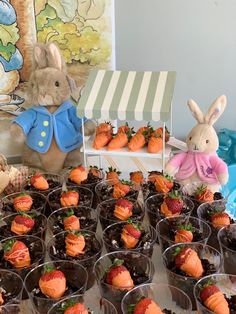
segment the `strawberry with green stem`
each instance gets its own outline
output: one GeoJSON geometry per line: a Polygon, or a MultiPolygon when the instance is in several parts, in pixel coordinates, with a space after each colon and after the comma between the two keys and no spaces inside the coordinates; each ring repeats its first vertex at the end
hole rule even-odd
{"type": "Polygon", "coordinates": [[[66,255],[74,257],[80,254],[84,254],[86,252],[84,251],[86,244],[84,234],[81,232],[71,231],[66,235],[65,239],[66,255]]]}
{"type": "Polygon", "coordinates": [[[15,210],[20,211],[29,211],[31,208],[33,204],[33,200],[31,196],[29,194],[25,193],[19,193],[13,200],[13,206],[15,210]]]}
{"type": "Polygon", "coordinates": [[[154,184],[157,192],[162,193],[167,193],[172,189],[174,185],[173,181],[173,177],[170,176],[166,174],[162,175],[163,174],[160,174],[155,177],[154,184]]]}
{"type": "Polygon", "coordinates": [[[163,314],[159,305],[150,298],[148,297],[143,297],[135,304],[130,304],[128,309],[128,313],[131,314],[163,314]]]}
{"type": "Polygon", "coordinates": [[[73,190],[65,190],[67,191],[63,191],[61,194],[60,200],[61,206],[65,207],[72,206],[77,206],[79,202],[79,193],[77,191],[73,190]]]}
{"type": "Polygon", "coordinates": [[[142,234],[140,224],[136,223],[133,223],[131,219],[130,218],[127,220],[127,224],[125,224],[122,230],[121,237],[121,239],[124,243],[125,248],[129,249],[133,249],[137,245],[142,234]]]}
{"type": "Polygon", "coordinates": [[[184,204],[182,197],[182,195],[176,190],[174,190],[170,192],[165,196],[164,201],[161,205],[161,206],[160,210],[163,215],[167,217],[175,216],[180,214],[183,208],[184,204]]]}
{"type": "Polygon", "coordinates": [[[76,167],[71,169],[70,173],[69,174],[69,179],[73,182],[77,184],[81,184],[81,182],[85,181],[87,179],[88,175],[88,171],[81,165],[80,165],[76,167]]]}
{"type": "Polygon", "coordinates": [[[199,186],[193,194],[194,198],[200,202],[209,202],[214,201],[214,194],[207,186],[202,184],[202,185],[199,186]]]}
{"type": "Polygon", "coordinates": [[[225,212],[224,212],[222,208],[216,208],[212,211],[208,212],[209,217],[210,215],[210,220],[214,228],[218,229],[222,227],[229,226],[231,222],[230,220],[230,216],[225,212]]]}
{"type": "Polygon", "coordinates": [[[182,225],[178,226],[175,235],[175,243],[188,242],[192,242],[193,240],[193,233],[195,229],[192,225],[193,224],[189,224],[185,225],[182,225]]]}
{"type": "Polygon", "coordinates": [[[125,197],[131,190],[132,185],[133,187],[133,183],[129,181],[122,180],[113,185],[113,190],[112,197],[117,199],[123,197],[125,197]]]}
{"type": "Polygon", "coordinates": [[[119,177],[121,173],[120,171],[119,171],[115,168],[109,167],[107,172],[106,170],[106,178],[107,180],[111,180],[113,184],[114,184],[119,181],[119,177]]]}
{"type": "Polygon", "coordinates": [[[72,208],[68,210],[67,210],[63,219],[64,230],[72,230],[79,231],[80,229],[80,222],[79,217],[75,216],[74,213],[73,209],[72,208]]]}
{"type": "Polygon", "coordinates": [[[63,272],[57,269],[56,269],[52,266],[47,266],[44,271],[43,275],[40,277],[39,282],[39,287],[42,293],[46,296],[52,299],[57,299],[63,296],[66,290],[66,278],[63,272]]]}
{"type": "Polygon", "coordinates": [[[17,240],[14,239],[6,241],[3,245],[4,257],[4,259],[10,263],[16,268],[21,268],[30,266],[31,260],[29,251],[28,247],[24,244],[24,242],[17,240]]]}
{"type": "Polygon", "coordinates": [[[41,174],[37,172],[37,173],[34,174],[30,179],[30,184],[36,189],[41,190],[45,190],[49,189],[49,184],[46,178],[41,174]]]}
{"type": "Polygon", "coordinates": [[[59,309],[61,310],[60,313],[67,314],[89,314],[89,313],[84,304],[77,302],[73,300],[70,300],[65,303],[63,303],[63,306],[59,309]]]}
{"type": "Polygon", "coordinates": [[[126,220],[130,217],[132,216],[133,212],[132,213],[133,207],[133,203],[127,199],[121,198],[117,200],[115,206],[114,213],[113,213],[115,217],[122,221],[126,220]]]}
{"type": "Polygon", "coordinates": [[[16,234],[19,235],[21,235],[29,233],[33,228],[35,224],[35,219],[33,218],[34,216],[32,213],[31,215],[24,213],[26,212],[19,212],[19,214],[15,216],[15,217],[11,224],[11,231],[16,234]]]}
{"type": "Polygon", "coordinates": [[[101,174],[101,171],[104,169],[100,168],[96,167],[98,166],[92,166],[90,165],[89,169],[89,173],[90,173],[94,176],[99,178],[101,174]]]}

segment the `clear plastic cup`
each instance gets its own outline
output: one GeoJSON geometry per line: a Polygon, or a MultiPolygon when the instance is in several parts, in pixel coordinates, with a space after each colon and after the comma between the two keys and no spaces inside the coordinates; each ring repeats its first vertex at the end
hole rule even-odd
{"type": "Polygon", "coordinates": [[[0,313],[3,314],[18,314],[22,313],[21,308],[21,304],[19,303],[17,304],[9,304],[1,306],[0,307],[0,313]]]}
{"type": "MultiPolygon", "coordinates": [[[[209,266],[208,272],[218,273],[222,271],[222,267],[223,261],[222,257],[219,251],[210,246],[199,243],[191,242],[193,243],[181,243],[173,245],[166,249],[163,253],[163,261],[166,271],[169,284],[177,287],[182,290],[188,295],[191,300],[194,311],[196,308],[196,304],[193,293],[193,287],[199,279],[178,273],[174,271],[175,261],[176,247],[181,249],[185,248],[189,248],[193,249],[197,253],[203,264],[203,269],[206,264],[204,260],[207,260],[213,266],[209,266]],[[214,268],[211,267],[214,266],[214,268]]],[[[204,276],[207,274],[206,269],[202,276],[204,276]]]]}
{"type": "Polygon", "coordinates": [[[35,311],[39,311],[36,313],[46,313],[54,304],[68,296],[75,294],[84,294],[86,289],[88,275],[86,269],[81,265],[77,263],[70,261],[61,260],[57,261],[53,261],[41,264],[36,267],[29,272],[24,280],[24,284],[30,300],[35,311]],[[63,272],[66,278],[67,289],[64,295],[59,299],[52,299],[45,296],[40,290],[39,285],[39,281],[46,267],[51,266],[63,272]]]}
{"type": "Polygon", "coordinates": [[[207,276],[201,279],[195,284],[194,289],[194,294],[197,306],[197,310],[199,314],[214,314],[214,312],[210,310],[201,302],[200,295],[202,289],[204,285],[209,283],[210,282],[216,285],[225,295],[230,302],[229,303],[230,313],[235,313],[235,306],[236,284],[236,276],[234,275],[220,273],[222,274],[215,274],[207,276]],[[234,305],[233,307],[231,303],[231,301],[234,305]]]}
{"type": "MultiPolygon", "coordinates": [[[[113,215],[113,214],[117,200],[115,199],[111,199],[102,202],[97,206],[97,210],[102,229],[104,229],[110,225],[116,222],[117,222],[121,221],[113,215]]],[[[137,200],[129,198],[124,198],[127,199],[133,204],[133,208],[132,212],[133,212],[132,216],[130,217],[133,221],[137,221],[141,222],[144,220],[145,212],[143,205],[137,200]]]]}
{"type": "Polygon", "coordinates": [[[104,298],[96,297],[93,295],[86,294],[84,295],[76,295],[70,296],[58,302],[49,310],[47,314],[55,314],[62,313],[62,308],[68,303],[66,302],[79,303],[83,303],[87,309],[89,309],[92,313],[101,314],[117,314],[117,311],[113,304],[104,298]]]}
{"type": "MultiPolygon", "coordinates": [[[[123,241],[121,239],[121,235],[123,227],[128,223],[126,222],[119,222],[109,226],[103,231],[102,238],[108,253],[111,252],[123,250],[127,250],[124,245],[123,241]]],[[[141,232],[141,236],[139,239],[139,241],[135,247],[135,248],[128,250],[132,250],[137,251],[141,253],[150,257],[151,258],[153,253],[154,245],[156,242],[157,235],[156,231],[153,227],[146,223],[139,223],[135,222],[137,223],[139,227],[141,232]]]]}
{"type": "Polygon", "coordinates": [[[46,198],[42,193],[31,191],[21,191],[23,192],[18,192],[10,194],[2,198],[2,206],[1,211],[2,211],[4,215],[8,215],[12,213],[16,213],[17,211],[14,209],[13,202],[16,197],[20,196],[20,194],[25,193],[31,196],[33,200],[33,203],[29,211],[26,211],[26,213],[30,211],[37,211],[43,213],[44,213],[46,204],[46,198]]]}
{"type": "Polygon", "coordinates": [[[120,259],[124,261],[124,265],[129,271],[134,282],[134,286],[142,284],[151,282],[153,278],[155,270],[153,263],[149,257],[138,252],[130,251],[119,251],[110,253],[104,255],[97,260],[94,266],[94,271],[101,296],[105,298],[111,302],[116,308],[118,313],[122,313],[121,310],[121,301],[124,296],[132,287],[123,287],[122,290],[105,282],[105,276],[107,271],[112,265],[115,259],[120,259]]]}
{"type": "Polygon", "coordinates": [[[213,247],[218,250],[220,250],[220,246],[218,240],[217,235],[220,228],[215,228],[211,222],[210,219],[210,215],[209,217],[208,212],[214,211],[216,210],[221,212],[225,212],[226,208],[227,201],[224,199],[225,200],[220,200],[207,203],[204,203],[199,206],[197,210],[198,217],[208,223],[211,229],[211,235],[208,240],[207,244],[213,247]]]}
{"type": "MultiPolygon", "coordinates": [[[[91,207],[93,202],[93,192],[87,188],[83,187],[75,186],[72,187],[68,185],[67,190],[70,191],[72,190],[78,192],[79,196],[79,201],[78,205],[81,206],[91,207]]],[[[48,194],[47,199],[47,209],[46,216],[48,216],[53,212],[58,209],[62,208],[60,201],[61,193],[64,191],[63,188],[57,188],[48,194]]]]}
{"type": "Polygon", "coordinates": [[[23,282],[21,277],[16,273],[12,271],[3,269],[0,269],[0,285],[3,295],[4,302],[4,306],[10,304],[20,302],[22,298],[23,286],[23,282]]]}
{"type": "MultiPolygon", "coordinates": [[[[47,228],[47,220],[46,216],[37,211],[33,212],[31,211],[26,213],[33,216],[31,217],[35,220],[35,224],[33,228],[26,234],[36,236],[43,239],[44,241],[47,228]]],[[[13,213],[15,214],[11,214],[4,217],[0,220],[0,240],[4,239],[4,238],[13,236],[17,235],[15,233],[11,231],[11,226],[12,222],[15,218],[15,217],[19,215],[18,213],[13,213]]]]}
{"type": "Polygon", "coordinates": [[[201,243],[206,244],[209,238],[211,233],[211,229],[209,225],[201,219],[192,216],[178,215],[180,216],[164,218],[158,222],[156,228],[160,246],[163,253],[165,249],[176,243],[174,238],[179,226],[185,226],[191,224],[193,228],[193,242],[197,242],[201,243]]]}
{"type": "Polygon", "coordinates": [[[48,229],[51,235],[54,235],[60,232],[64,231],[64,229],[63,220],[66,215],[66,213],[72,210],[73,210],[75,216],[79,218],[80,222],[80,229],[82,230],[84,229],[96,232],[98,220],[98,217],[97,210],[91,207],[81,206],[73,206],[69,207],[64,207],[57,210],[52,213],[48,218],[48,229]]]}
{"type": "Polygon", "coordinates": [[[77,256],[73,257],[66,254],[65,243],[65,239],[69,231],[64,231],[59,233],[53,236],[51,240],[47,244],[47,251],[49,256],[51,260],[68,260],[79,263],[84,266],[87,271],[88,275],[87,288],[85,289],[90,289],[94,285],[95,281],[95,276],[93,272],[93,268],[94,264],[101,255],[102,251],[102,242],[100,238],[93,232],[88,230],[80,231],[84,236],[86,245],[84,250],[86,254],[80,254],[77,256]]]}
{"type": "MultiPolygon", "coordinates": [[[[145,208],[147,212],[150,223],[154,228],[156,228],[157,223],[162,219],[166,217],[160,212],[160,207],[163,202],[166,195],[167,194],[161,193],[150,196],[145,202],[145,208]]],[[[193,209],[194,205],[190,198],[183,196],[182,199],[183,197],[184,206],[180,214],[182,214],[186,216],[190,216],[193,209]]]]}
{"type": "Polygon", "coordinates": [[[175,287],[168,284],[162,283],[157,284],[155,283],[150,283],[148,284],[140,285],[128,292],[126,294],[122,300],[122,304],[121,306],[123,314],[130,314],[130,305],[137,304],[143,297],[147,298],[151,298],[156,304],[158,304],[162,311],[165,309],[173,311],[176,314],[192,314],[192,306],[191,301],[186,293],[179,289],[175,287]]]}
{"type": "Polygon", "coordinates": [[[226,227],[221,228],[218,233],[218,239],[220,246],[221,252],[223,257],[224,265],[224,272],[236,275],[236,267],[235,269],[236,261],[236,224],[233,224],[226,227]]]}

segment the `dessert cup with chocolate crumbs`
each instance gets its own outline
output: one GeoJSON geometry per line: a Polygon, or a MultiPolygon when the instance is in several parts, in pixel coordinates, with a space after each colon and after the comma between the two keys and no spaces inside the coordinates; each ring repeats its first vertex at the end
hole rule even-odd
{"type": "Polygon", "coordinates": [[[106,275],[110,268],[113,264],[115,259],[124,260],[123,266],[125,266],[129,272],[134,284],[134,287],[138,285],[151,282],[153,278],[155,270],[153,263],[149,257],[138,252],[130,251],[118,251],[103,255],[97,260],[94,266],[94,271],[101,296],[109,300],[116,308],[118,313],[121,314],[121,303],[122,299],[128,290],[129,291],[132,287],[122,287],[122,289],[119,288],[106,282],[106,275]]]}
{"type": "Polygon", "coordinates": [[[200,294],[204,285],[209,283],[216,285],[219,289],[224,295],[228,303],[229,309],[229,313],[231,314],[235,314],[236,312],[236,275],[220,273],[221,274],[216,274],[210,275],[200,279],[195,285],[194,288],[194,294],[196,301],[197,306],[197,310],[199,314],[214,314],[214,312],[213,312],[205,306],[200,298],[200,294]]]}
{"type": "Polygon", "coordinates": [[[90,289],[94,285],[95,281],[95,277],[93,271],[93,267],[98,258],[101,256],[102,250],[102,242],[100,238],[93,232],[88,230],[78,231],[85,237],[85,243],[84,254],[79,254],[73,257],[66,254],[66,248],[65,239],[69,232],[70,231],[64,231],[57,234],[53,236],[51,240],[47,244],[47,251],[49,256],[51,260],[66,260],[76,262],[81,264],[86,269],[88,274],[87,287],[86,289],[90,289]]]}
{"type": "Polygon", "coordinates": [[[117,314],[117,311],[113,304],[104,298],[96,297],[94,295],[90,296],[87,294],[83,295],[76,295],[70,296],[58,302],[49,310],[47,314],[54,314],[63,313],[63,308],[65,308],[67,304],[82,303],[88,311],[89,314],[94,314],[92,313],[101,314],[117,314]]]}
{"type": "MultiPolygon", "coordinates": [[[[222,226],[217,227],[213,226],[211,218],[213,212],[217,211],[218,212],[227,212],[227,201],[225,200],[217,200],[219,201],[215,201],[207,203],[202,204],[198,207],[197,211],[198,217],[208,223],[211,228],[211,235],[208,240],[207,244],[213,247],[218,250],[220,250],[220,245],[217,236],[218,232],[222,226]]],[[[230,217],[230,224],[236,223],[235,222],[235,220],[230,217]]]]}
{"type": "MultiPolygon", "coordinates": [[[[95,186],[95,192],[98,198],[99,202],[102,202],[110,199],[114,199],[113,194],[114,185],[113,180],[103,180],[95,186]]],[[[125,198],[130,198],[137,199],[139,194],[139,190],[136,190],[131,184],[129,193],[126,196],[125,194],[125,198]]]]}
{"type": "MultiPolygon", "coordinates": [[[[121,221],[117,218],[114,215],[115,206],[117,201],[116,199],[112,199],[101,202],[97,207],[97,210],[102,229],[104,229],[113,223],[121,221]]],[[[130,218],[135,222],[135,221],[142,222],[144,219],[145,213],[143,205],[138,201],[134,199],[129,198],[125,198],[123,199],[127,199],[133,204],[132,215],[130,218]]]]}
{"type": "MultiPolygon", "coordinates": [[[[209,238],[211,233],[211,229],[209,225],[204,221],[198,218],[190,216],[180,215],[179,216],[164,218],[158,222],[156,228],[159,242],[162,253],[166,249],[172,245],[176,244],[175,240],[175,236],[179,228],[183,228],[187,226],[192,226],[191,230],[192,232],[193,238],[191,242],[197,242],[201,243],[206,244],[209,238]]],[[[185,242],[189,242],[186,238],[185,242]]]]}
{"type": "Polygon", "coordinates": [[[0,313],[3,314],[18,314],[22,313],[21,308],[22,308],[21,303],[16,303],[18,304],[9,304],[1,306],[0,307],[0,313]]]}
{"type": "Polygon", "coordinates": [[[29,296],[30,301],[36,313],[47,313],[52,306],[60,300],[73,294],[84,294],[86,289],[87,279],[87,272],[85,268],[81,265],[77,263],[70,261],[61,260],[59,261],[53,261],[41,264],[36,267],[29,272],[26,277],[24,283],[27,292],[29,296]],[[53,299],[45,296],[41,291],[39,287],[39,281],[44,272],[47,267],[52,267],[58,270],[62,271],[66,278],[66,290],[64,294],[61,298],[57,299],[53,299]]]}
{"type": "Polygon", "coordinates": [[[156,284],[158,283],[147,283],[149,284],[144,284],[137,287],[126,293],[122,301],[122,308],[123,314],[132,314],[131,307],[130,305],[135,305],[143,298],[149,298],[153,300],[160,308],[164,314],[192,314],[192,305],[190,300],[186,293],[179,289],[175,287],[168,284],[162,283],[156,284]]]}
{"type": "Polygon", "coordinates": [[[219,251],[210,246],[199,243],[191,242],[193,243],[181,243],[173,245],[166,249],[162,254],[164,266],[165,267],[169,284],[179,288],[185,292],[189,297],[192,303],[193,310],[196,310],[196,304],[195,299],[193,293],[193,288],[197,281],[202,277],[213,274],[222,272],[223,261],[222,256],[219,251]],[[183,271],[175,265],[176,251],[178,248],[181,250],[185,248],[190,248],[196,252],[201,262],[203,269],[203,273],[201,277],[197,278],[192,277],[188,275],[183,271]]]}
{"type": "MultiPolygon", "coordinates": [[[[141,253],[150,257],[151,258],[153,253],[154,245],[156,242],[157,234],[154,228],[148,224],[146,223],[140,223],[134,222],[134,224],[137,224],[141,234],[137,244],[136,244],[134,248],[128,250],[133,250],[141,253]]],[[[102,239],[108,253],[111,252],[123,250],[127,250],[127,249],[124,244],[124,243],[121,238],[121,235],[123,227],[128,223],[126,222],[118,222],[107,227],[103,232],[102,239]]]]}
{"type": "Polygon", "coordinates": [[[32,176],[37,172],[33,171],[36,172],[34,173],[30,176],[29,177],[26,184],[23,188],[24,190],[29,191],[33,191],[41,193],[47,196],[49,193],[57,188],[61,187],[64,181],[64,180],[63,176],[59,175],[60,174],[44,173],[39,171],[39,172],[47,181],[49,185],[49,188],[46,190],[40,190],[31,185],[30,181],[32,176]]]}
{"type": "MultiPolygon", "coordinates": [[[[84,187],[74,186],[72,187],[68,186],[67,189],[69,191],[73,191],[71,190],[78,192],[79,196],[78,206],[82,206],[91,207],[93,202],[93,192],[90,190],[84,187]]],[[[47,197],[47,211],[46,216],[48,216],[53,212],[63,207],[60,202],[61,193],[65,191],[61,188],[58,188],[49,193],[47,197]]]]}
{"type": "Polygon", "coordinates": [[[80,226],[80,230],[86,229],[91,231],[96,232],[97,227],[98,217],[97,210],[91,207],[81,206],[71,206],[69,207],[64,207],[57,210],[52,213],[48,218],[48,230],[52,236],[56,234],[65,230],[64,227],[63,221],[67,214],[73,211],[74,215],[79,218],[80,226]]]}
{"type": "Polygon", "coordinates": [[[236,275],[236,267],[235,269],[236,261],[236,224],[231,224],[231,225],[221,228],[218,233],[218,239],[220,246],[221,252],[223,257],[224,265],[224,269],[225,273],[228,273],[236,275]]]}
{"type": "Polygon", "coordinates": [[[25,193],[31,197],[33,201],[31,208],[27,211],[25,211],[26,213],[30,211],[36,211],[40,212],[44,214],[46,203],[46,196],[38,192],[28,191],[21,191],[23,192],[18,192],[10,194],[2,198],[2,206],[1,211],[2,211],[4,215],[8,215],[11,213],[15,213],[18,211],[14,208],[14,204],[13,203],[15,198],[19,196],[23,193],[25,193]]]}
{"type": "Polygon", "coordinates": [[[18,274],[13,271],[8,270],[4,269],[0,269],[0,292],[4,303],[1,305],[6,305],[20,302],[22,298],[23,287],[23,283],[22,279],[18,274]]]}
{"type": "MultiPolygon", "coordinates": [[[[34,211],[30,211],[26,213],[28,214],[26,215],[31,215],[35,222],[35,223],[32,229],[28,232],[25,234],[36,236],[44,240],[45,240],[45,236],[47,228],[47,220],[46,216],[45,216],[39,212],[34,211]]],[[[0,220],[0,240],[2,240],[7,237],[16,236],[17,234],[12,231],[11,232],[11,227],[13,220],[14,222],[15,217],[19,215],[19,213],[13,213],[15,214],[11,214],[4,217],[0,220]]]]}
{"type": "MultiPolygon", "coordinates": [[[[145,202],[145,208],[147,212],[150,223],[155,229],[157,224],[161,219],[165,218],[165,216],[160,212],[161,205],[164,201],[166,194],[162,193],[160,193],[149,197],[145,202]]],[[[193,203],[190,198],[189,198],[185,196],[182,197],[183,201],[183,207],[180,213],[179,214],[187,216],[190,216],[193,209],[193,203]]]]}

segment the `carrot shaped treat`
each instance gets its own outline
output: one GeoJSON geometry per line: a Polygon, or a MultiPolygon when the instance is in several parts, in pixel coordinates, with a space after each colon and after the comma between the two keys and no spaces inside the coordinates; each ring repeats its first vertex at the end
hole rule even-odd
{"type": "Polygon", "coordinates": [[[37,173],[33,175],[30,180],[31,185],[35,188],[39,190],[46,190],[50,187],[49,186],[47,179],[42,175],[43,174],[37,173]]]}
{"type": "Polygon", "coordinates": [[[120,198],[122,199],[118,199],[115,205],[114,214],[115,217],[121,220],[126,220],[130,217],[132,216],[133,205],[129,200],[120,198]]]}
{"type": "Polygon", "coordinates": [[[209,202],[214,201],[214,194],[210,189],[209,190],[207,186],[203,185],[202,185],[198,187],[194,193],[194,198],[199,201],[202,202],[209,202]]]}
{"type": "Polygon", "coordinates": [[[211,283],[208,284],[204,285],[204,286],[200,294],[200,298],[206,307],[216,314],[230,314],[229,305],[224,295],[217,286],[211,283]]]}
{"type": "Polygon", "coordinates": [[[136,172],[131,172],[130,175],[130,180],[137,185],[142,185],[140,184],[144,183],[144,177],[142,172],[140,171],[134,171],[136,172]]]}
{"type": "Polygon", "coordinates": [[[162,150],[163,146],[162,139],[160,137],[156,136],[153,136],[149,139],[148,144],[148,152],[151,153],[158,153],[162,150]]]}
{"type": "Polygon", "coordinates": [[[81,182],[86,180],[88,176],[88,171],[81,165],[77,167],[76,167],[71,170],[69,174],[69,178],[71,181],[76,183],[77,184],[81,184],[81,182]]]}
{"type": "Polygon", "coordinates": [[[77,206],[79,202],[79,195],[77,191],[72,190],[70,191],[66,191],[61,193],[60,201],[61,205],[61,206],[65,207],[70,206],[77,206]]]}
{"type": "Polygon", "coordinates": [[[113,134],[113,127],[111,123],[109,122],[103,122],[105,123],[101,123],[97,126],[96,131],[96,135],[101,134],[99,133],[107,132],[111,134],[113,134]]]}
{"type": "Polygon", "coordinates": [[[195,278],[198,278],[202,276],[204,271],[202,265],[200,258],[198,256],[197,252],[190,248],[182,248],[184,249],[177,248],[176,251],[177,257],[176,255],[175,261],[176,267],[177,267],[183,271],[188,275],[195,278]]]}
{"type": "Polygon", "coordinates": [[[192,242],[193,238],[193,233],[194,229],[192,225],[190,224],[188,225],[183,225],[179,226],[176,232],[175,237],[175,243],[188,242],[192,242]]]}
{"type": "Polygon", "coordinates": [[[13,199],[13,206],[16,211],[29,211],[31,208],[33,204],[33,200],[31,196],[25,193],[20,193],[18,196],[13,199]]]}
{"type": "Polygon", "coordinates": [[[66,215],[63,220],[64,230],[72,230],[79,231],[80,229],[80,221],[78,217],[74,215],[74,211],[71,209],[66,212],[66,215]]]}
{"type": "Polygon", "coordinates": [[[119,149],[126,146],[128,144],[129,138],[127,134],[122,132],[118,132],[120,133],[117,133],[113,139],[109,142],[107,149],[110,150],[114,150],[119,149]]]}
{"type": "Polygon", "coordinates": [[[11,224],[11,231],[16,234],[18,235],[22,235],[26,234],[31,231],[35,224],[35,221],[31,215],[27,215],[26,213],[22,212],[20,212],[19,215],[15,216],[15,217],[11,224]]]}
{"type": "Polygon", "coordinates": [[[161,309],[158,304],[154,302],[151,298],[147,298],[143,297],[134,307],[133,314],[164,314],[161,310],[161,309]]]}
{"type": "Polygon", "coordinates": [[[112,180],[113,185],[114,184],[119,182],[119,177],[121,173],[121,172],[114,168],[110,167],[109,167],[107,172],[106,173],[106,179],[108,180],[112,180]]]}
{"type": "Polygon", "coordinates": [[[129,270],[123,265],[124,261],[123,260],[115,259],[112,266],[109,269],[106,275],[105,281],[109,284],[121,290],[130,290],[134,287],[134,283],[130,274],[129,270]]]}
{"type": "MultiPolygon", "coordinates": [[[[162,138],[163,138],[163,129],[161,126],[159,129],[158,127],[155,131],[154,129],[153,135],[157,135],[162,138]]],[[[165,142],[168,142],[170,137],[170,133],[168,129],[167,128],[166,126],[165,128],[165,142]]]]}
{"type": "Polygon", "coordinates": [[[103,132],[96,135],[96,136],[93,143],[93,148],[97,149],[98,150],[104,147],[111,141],[112,137],[111,133],[107,132],[103,132]]]}
{"type": "Polygon", "coordinates": [[[49,266],[50,267],[47,267],[43,275],[40,277],[39,282],[39,287],[42,293],[48,297],[53,299],[57,299],[63,296],[66,290],[66,278],[63,272],[54,268],[49,266]]]}
{"type": "Polygon", "coordinates": [[[89,313],[85,306],[81,303],[77,303],[70,300],[67,305],[66,303],[61,310],[60,313],[63,314],[89,314],[89,313]]]}
{"type": "Polygon", "coordinates": [[[143,147],[146,143],[146,141],[145,136],[141,133],[136,133],[131,139],[129,143],[128,142],[128,147],[130,151],[137,151],[143,147]]]}
{"type": "Polygon", "coordinates": [[[76,256],[80,254],[84,254],[85,243],[85,239],[82,233],[74,232],[72,232],[68,234],[65,239],[66,249],[66,254],[70,256],[76,256]]]}
{"type": "Polygon", "coordinates": [[[141,227],[137,224],[133,223],[131,219],[128,219],[127,224],[125,224],[122,230],[121,237],[121,239],[124,243],[125,248],[130,249],[135,248],[136,244],[137,245],[142,234],[140,228],[141,227]]]}
{"type": "Polygon", "coordinates": [[[117,199],[123,197],[124,197],[129,193],[131,189],[130,187],[130,183],[125,181],[120,181],[114,184],[112,196],[117,199]]]}
{"type": "Polygon", "coordinates": [[[4,253],[4,259],[10,263],[16,268],[21,268],[29,266],[31,262],[31,260],[28,247],[21,241],[15,240],[10,240],[6,242],[5,242],[3,247],[4,253]]]}

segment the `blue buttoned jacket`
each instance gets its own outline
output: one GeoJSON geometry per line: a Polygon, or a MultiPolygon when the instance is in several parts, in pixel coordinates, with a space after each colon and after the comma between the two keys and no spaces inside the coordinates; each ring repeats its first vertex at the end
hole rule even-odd
{"type": "MultiPolygon", "coordinates": [[[[76,116],[76,107],[71,100],[67,100],[60,105],[60,106],[54,113],[50,113],[44,106],[37,105],[25,111],[16,118],[13,122],[18,124],[23,130],[26,136],[26,144],[34,150],[40,153],[46,153],[51,145],[52,139],[54,137],[58,146],[62,152],[69,152],[79,147],[82,143],[82,135],[81,133],[82,119],[76,116]]],[[[86,120],[84,117],[84,123],[86,120]]]]}

